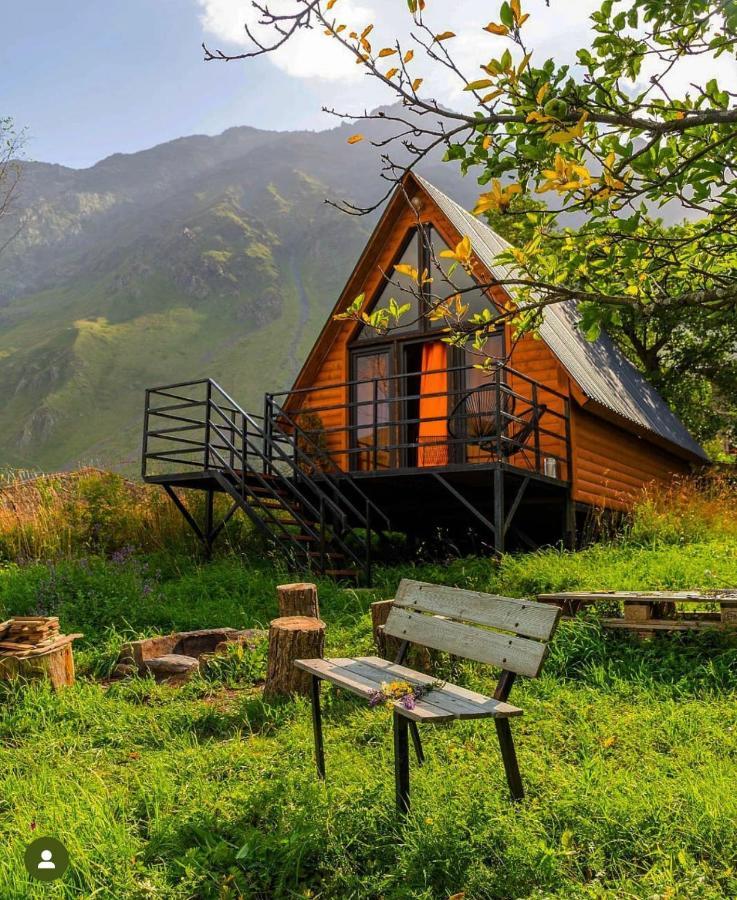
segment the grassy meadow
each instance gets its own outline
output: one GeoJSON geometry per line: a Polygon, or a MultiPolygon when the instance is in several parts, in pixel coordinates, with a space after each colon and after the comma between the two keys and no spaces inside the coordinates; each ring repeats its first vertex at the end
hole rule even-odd
{"type": "MultiPolygon", "coordinates": [[[[513,723],[527,796],[517,807],[509,803],[493,725],[490,720],[424,728],[427,766],[412,771],[412,814],[402,823],[395,814],[390,714],[335,691],[325,690],[324,724],[328,777],[324,785],[315,780],[309,707],[304,699],[265,704],[258,689],[265,670],[265,646],[251,653],[235,648],[215,666],[177,690],[140,677],[108,683],[121,644],[127,637],[200,627],[265,625],[276,614],[275,585],[295,578],[270,559],[248,528],[234,521],[215,560],[203,565],[184,526],[158,495],[112,476],[89,471],[68,482],[45,480],[15,496],[0,492],[0,618],[33,612],[59,615],[64,632],[85,632],[77,645],[78,684],[56,695],[42,686],[0,685],[0,899],[33,898],[466,898],[716,898],[737,896],[737,644],[717,634],[673,635],[642,643],[603,632],[593,612],[561,625],[541,679],[519,682],[511,697],[526,713],[513,723]],[[55,835],[67,845],[73,862],[62,881],[34,887],[22,866],[23,849],[38,835],[55,835]]],[[[374,589],[358,590],[319,581],[321,612],[327,624],[327,655],[372,653],[369,603],[391,595],[402,575],[518,596],[563,589],[709,588],[737,585],[737,517],[731,487],[716,481],[703,490],[677,484],[669,495],[646,497],[620,534],[575,554],[554,549],[502,559],[445,560],[379,570],[374,589]]],[[[446,660],[439,675],[489,692],[495,674],[484,667],[446,660]]]]}

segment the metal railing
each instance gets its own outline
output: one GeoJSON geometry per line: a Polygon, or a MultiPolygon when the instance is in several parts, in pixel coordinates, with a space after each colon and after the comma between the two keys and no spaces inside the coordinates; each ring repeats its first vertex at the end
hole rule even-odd
{"type": "Polygon", "coordinates": [[[217,478],[222,488],[233,496],[250,516],[283,550],[317,558],[323,572],[336,551],[370,578],[372,532],[389,527],[385,515],[354,485],[340,485],[319,468],[309,450],[309,437],[295,425],[291,434],[274,427],[274,419],[287,414],[275,410],[266,418],[245,412],[214,380],[206,379],[151,388],[146,391],[142,468],[143,479],[191,472],[217,478]],[[290,527],[296,524],[311,547],[305,548],[290,527]],[[276,513],[278,506],[290,515],[287,522],[276,513]],[[352,499],[345,495],[346,486],[353,489],[352,499]]]}
{"type": "Polygon", "coordinates": [[[499,364],[485,377],[472,365],[372,377],[266,395],[265,426],[276,433],[306,435],[314,449],[313,460],[325,472],[374,472],[390,470],[458,466],[500,461],[561,481],[570,480],[571,464],[570,408],[567,396],[511,367],[499,364]],[[438,375],[447,382],[441,390],[423,390],[423,380],[438,375]],[[468,386],[473,371],[476,383],[468,386]]]}

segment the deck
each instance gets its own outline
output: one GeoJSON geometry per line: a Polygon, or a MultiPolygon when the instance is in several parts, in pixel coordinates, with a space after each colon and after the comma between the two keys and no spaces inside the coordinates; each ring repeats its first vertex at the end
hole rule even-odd
{"type": "Polygon", "coordinates": [[[247,413],[211,379],[164,386],[147,390],[142,463],[143,480],[163,486],[209,551],[228,519],[240,509],[288,556],[296,568],[308,567],[341,577],[356,576],[369,581],[373,557],[391,533],[404,533],[409,549],[435,541],[456,552],[498,552],[515,548],[531,548],[572,539],[572,505],[570,501],[570,438],[568,398],[502,367],[492,381],[466,390],[451,371],[445,392],[425,392],[409,377],[325,386],[326,403],[317,391],[266,396],[263,415],[247,413]],[[196,522],[179,493],[183,489],[204,491],[207,496],[205,522],[196,522]],[[214,522],[213,496],[228,494],[233,504],[221,523],[214,522]]]}

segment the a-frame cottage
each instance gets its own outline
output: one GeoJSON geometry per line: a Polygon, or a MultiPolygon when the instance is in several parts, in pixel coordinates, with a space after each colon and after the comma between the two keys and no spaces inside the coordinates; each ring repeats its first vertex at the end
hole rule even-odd
{"type": "MultiPolygon", "coordinates": [[[[233,501],[225,520],[240,508],[298,565],[338,576],[370,576],[371,559],[390,531],[406,534],[408,547],[438,534],[460,551],[538,546],[563,540],[571,545],[583,516],[592,508],[626,509],[649,483],[665,484],[707,462],[704,452],[669,407],[605,334],[591,343],[578,330],[575,306],[549,306],[538,336],[526,335],[513,343],[509,325],[490,338],[485,351],[500,361],[491,374],[477,367],[478,356],[442,341],[444,322],[421,315],[422,296],[410,298],[412,307],[386,335],[353,319],[335,319],[360,295],[365,294],[365,311],[384,306],[397,291],[394,267],[402,263],[433,271],[441,250],[471,238],[473,280],[487,285],[504,277],[493,261],[506,244],[497,234],[420,176],[407,175],[388,204],[350,278],[290,391],[266,395],[263,411],[249,415],[211,379],[166,386],[147,391],[143,463],[143,479],[163,485],[208,548],[224,524],[213,520],[213,496],[222,491],[233,501]],[[178,496],[179,487],[207,491],[205,522],[196,522],[178,496]]],[[[489,291],[463,294],[473,313],[508,297],[498,284],[489,291]]],[[[459,268],[451,277],[456,286],[473,286],[472,279],[459,268]]],[[[436,300],[447,280],[436,270],[431,289],[436,300]]]]}

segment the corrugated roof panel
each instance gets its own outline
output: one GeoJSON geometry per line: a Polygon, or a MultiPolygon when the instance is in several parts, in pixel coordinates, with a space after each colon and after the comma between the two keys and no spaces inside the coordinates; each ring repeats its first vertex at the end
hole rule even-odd
{"type": "MultiPolygon", "coordinates": [[[[616,346],[605,332],[595,341],[588,341],[580,331],[575,302],[551,305],[545,309],[540,335],[582,390],[588,397],[623,417],[651,431],[666,440],[706,460],[706,454],[659,394],[616,346]]],[[[415,176],[460,234],[469,236],[475,253],[494,277],[501,280],[510,276],[511,269],[495,263],[496,256],[511,245],[489,227],[423,178],[415,176]]]]}

